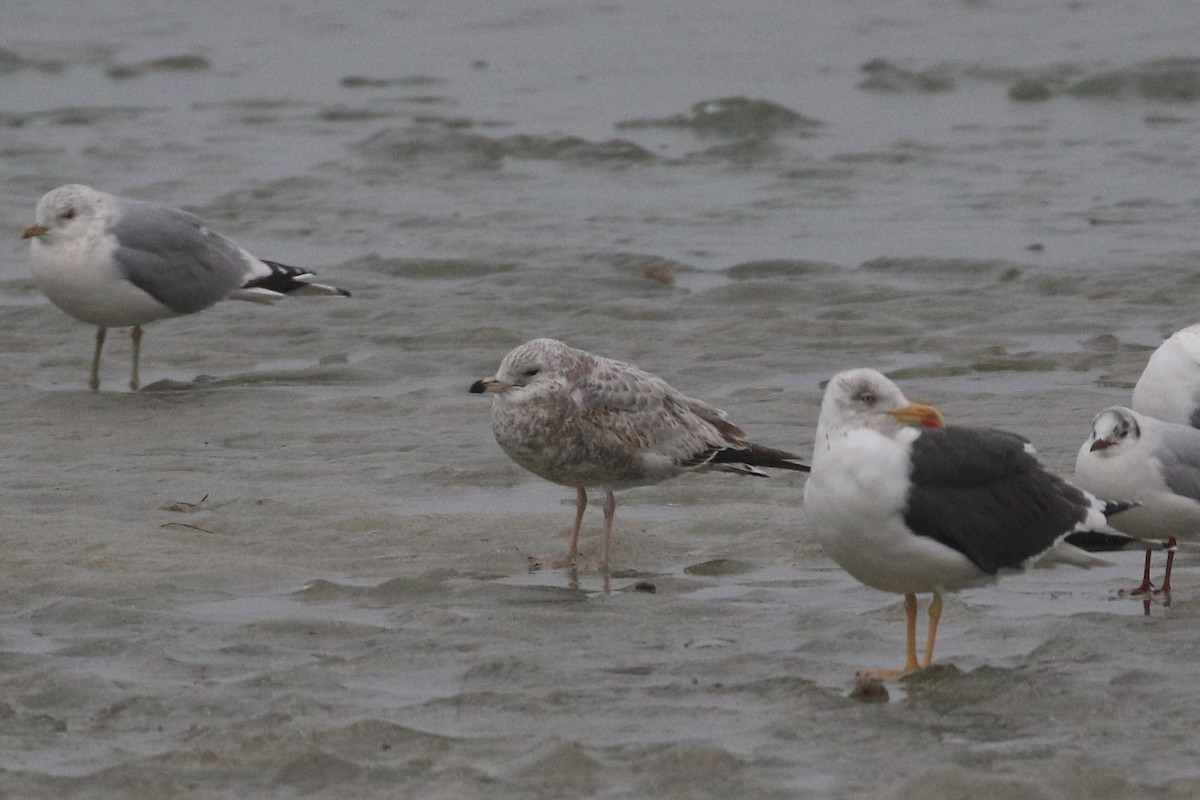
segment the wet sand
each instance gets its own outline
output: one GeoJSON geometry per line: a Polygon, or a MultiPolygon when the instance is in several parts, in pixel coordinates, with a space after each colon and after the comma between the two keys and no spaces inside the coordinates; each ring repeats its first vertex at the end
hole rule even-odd
{"type": "MultiPolygon", "coordinates": [[[[802,512],[803,476],[697,475],[620,494],[611,591],[596,571],[530,570],[531,561],[566,552],[574,497],[508,462],[490,435],[487,400],[466,393],[513,345],[542,334],[636,364],[728,412],[759,442],[808,453],[825,378],[852,365],[885,369],[913,399],[936,403],[952,422],[1004,427],[1030,436],[1052,468],[1068,473],[1096,410],[1127,399],[1148,354],[1171,331],[1196,321],[1196,114],[1188,74],[1190,8],[1165,2],[1133,22],[1081,9],[919,4],[819,3],[819,15],[799,20],[794,4],[761,1],[731,17],[674,3],[575,7],[373,6],[355,16],[303,3],[278,16],[95,7],[64,29],[56,3],[21,5],[1,43],[0,82],[8,92],[1,206],[14,235],[0,258],[3,460],[0,464],[0,797],[815,798],[1190,798],[1200,792],[1195,746],[1200,552],[1181,552],[1170,606],[1124,596],[1141,573],[1136,552],[1100,570],[1038,570],[948,598],[934,669],[886,685],[887,697],[853,697],[855,669],[900,664],[904,633],[900,599],[859,586],[821,554],[802,512]],[[238,302],[146,327],[142,392],[127,392],[129,341],[111,332],[98,394],[85,390],[93,331],[51,307],[33,288],[18,232],[43,191],[69,180],[192,209],[264,257],[309,266],[354,297],[290,301],[270,309],[238,302]]],[[[603,530],[597,506],[585,519],[584,557],[597,557],[603,530]]]]}

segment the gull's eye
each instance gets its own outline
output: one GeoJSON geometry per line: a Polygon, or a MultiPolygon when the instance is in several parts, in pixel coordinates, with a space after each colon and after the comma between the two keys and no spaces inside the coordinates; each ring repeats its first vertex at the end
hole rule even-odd
{"type": "Polygon", "coordinates": [[[869,407],[874,406],[878,400],[877,396],[873,393],[868,391],[865,391],[858,394],[857,398],[861,403],[869,407]]]}
{"type": "Polygon", "coordinates": [[[526,377],[533,377],[540,373],[540,369],[535,367],[526,370],[522,373],[526,377]]]}
{"type": "Polygon", "coordinates": [[[74,208],[69,208],[63,212],[59,215],[61,219],[68,220],[72,219],[76,216],[76,212],[74,208]]]}

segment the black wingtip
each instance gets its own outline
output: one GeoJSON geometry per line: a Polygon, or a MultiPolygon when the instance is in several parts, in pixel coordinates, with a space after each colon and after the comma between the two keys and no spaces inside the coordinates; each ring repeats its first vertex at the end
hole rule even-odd
{"type": "Polygon", "coordinates": [[[752,443],[750,444],[749,457],[746,462],[754,466],[782,469],[807,473],[811,471],[811,466],[799,460],[799,456],[789,452],[752,443]]]}
{"type": "Polygon", "coordinates": [[[811,466],[802,462],[794,461],[780,460],[768,463],[760,463],[757,465],[767,467],[807,473],[811,472],[811,466]]]}
{"type": "Polygon", "coordinates": [[[1105,501],[1103,512],[1106,518],[1119,514],[1142,505],[1139,501],[1105,501]]]}
{"type": "Polygon", "coordinates": [[[347,297],[351,296],[349,292],[341,288],[312,282],[313,273],[306,269],[295,267],[266,259],[259,259],[271,269],[271,273],[254,279],[244,284],[243,288],[260,288],[284,294],[290,293],[347,297]]]}
{"type": "Polygon", "coordinates": [[[802,472],[810,472],[811,466],[798,460],[798,456],[788,452],[755,444],[750,444],[743,448],[728,448],[717,451],[708,462],[713,464],[726,463],[738,463],[753,467],[762,467],[780,469],[802,472]]]}
{"type": "Polygon", "coordinates": [[[1088,552],[1114,552],[1128,550],[1159,550],[1164,549],[1163,543],[1155,540],[1143,540],[1120,533],[1089,530],[1072,532],[1064,538],[1067,543],[1088,552]]]}

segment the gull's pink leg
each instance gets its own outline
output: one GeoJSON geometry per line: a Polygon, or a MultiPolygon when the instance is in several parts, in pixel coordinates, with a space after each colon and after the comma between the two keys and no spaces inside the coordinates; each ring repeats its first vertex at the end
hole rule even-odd
{"type": "Polygon", "coordinates": [[[615,497],[612,491],[608,490],[606,494],[605,502],[603,507],[605,527],[605,536],[602,565],[606,573],[607,573],[610,562],[609,556],[613,519],[615,514],[616,502],[615,497]]]}
{"type": "Polygon", "coordinates": [[[588,501],[587,495],[585,487],[581,485],[577,487],[577,509],[574,523],[573,534],[567,559],[570,565],[575,565],[577,561],[578,551],[578,545],[583,517],[588,501]]]}
{"type": "Polygon", "coordinates": [[[1150,577],[1151,559],[1152,551],[1147,550],[1145,556],[1145,564],[1143,580],[1140,586],[1131,590],[1130,594],[1134,596],[1154,592],[1154,587],[1150,577]]]}
{"type": "Polygon", "coordinates": [[[1170,537],[1167,542],[1168,550],[1166,568],[1162,586],[1160,592],[1164,594],[1169,595],[1171,591],[1170,580],[1177,543],[1177,537],[1170,537]]]}

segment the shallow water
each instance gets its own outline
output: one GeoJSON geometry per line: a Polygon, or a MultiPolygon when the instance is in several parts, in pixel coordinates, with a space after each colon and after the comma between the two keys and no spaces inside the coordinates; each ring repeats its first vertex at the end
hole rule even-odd
{"type": "MultiPolygon", "coordinates": [[[[574,498],[513,466],[491,440],[486,402],[465,392],[515,344],[542,334],[636,363],[724,409],[763,443],[808,452],[824,379],[850,365],[876,366],[959,423],[998,425],[1029,435],[1052,467],[1067,472],[1096,410],[1125,401],[1150,351],[1169,332],[1196,321],[1200,66],[1190,60],[1198,28],[1191,3],[871,2],[757,0],[711,11],[688,3],[291,3],[249,12],[240,4],[13,2],[0,35],[1,212],[13,234],[0,250],[4,350],[0,621],[0,797],[943,797],[1195,797],[1200,556],[1182,552],[1172,606],[1122,596],[1141,571],[1138,553],[1097,571],[1041,570],[948,599],[935,668],[888,687],[889,703],[852,700],[854,669],[900,662],[904,614],[898,599],[861,587],[822,556],[801,514],[802,477],[693,476],[621,495],[611,593],[597,572],[529,571],[530,560],[565,552],[574,498]],[[110,335],[99,395],[85,389],[93,332],[50,306],[32,287],[20,231],[42,192],[69,180],[194,210],[262,256],[311,267],[355,296],[266,307],[235,303],[147,327],[141,393],[127,392],[128,340],[110,335]]],[[[599,510],[587,518],[585,555],[599,552],[599,510]]]]}

